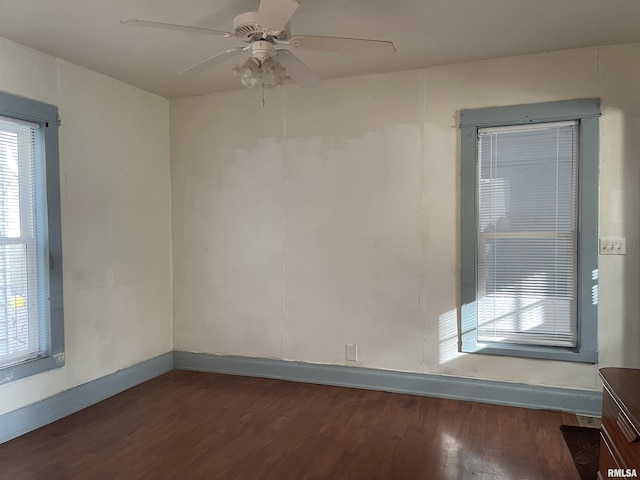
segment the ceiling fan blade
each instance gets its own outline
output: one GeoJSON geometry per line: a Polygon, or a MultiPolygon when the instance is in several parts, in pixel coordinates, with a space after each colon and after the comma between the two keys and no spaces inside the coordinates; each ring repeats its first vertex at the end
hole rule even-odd
{"type": "Polygon", "coordinates": [[[351,38],[322,36],[295,35],[291,38],[289,43],[293,47],[298,49],[324,51],[330,52],[362,54],[376,56],[384,57],[393,55],[396,51],[395,47],[392,42],[388,41],[351,38]]]}
{"type": "Polygon", "coordinates": [[[121,20],[120,22],[126,25],[148,27],[154,28],[175,30],[196,33],[202,33],[216,36],[229,37],[237,37],[234,33],[209,29],[205,28],[190,26],[149,21],[134,19],[127,20],[121,20]]]}
{"type": "Polygon", "coordinates": [[[291,78],[295,82],[302,87],[312,87],[318,85],[323,80],[314,73],[300,60],[292,53],[287,50],[278,50],[277,61],[286,69],[287,73],[291,78]]]}
{"type": "Polygon", "coordinates": [[[271,31],[279,31],[283,30],[299,6],[299,3],[295,0],[261,0],[258,12],[257,22],[262,27],[271,31]]]}
{"type": "Polygon", "coordinates": [[[178,75],[193,75],[198,74],[211,68],[218,64],[223,62],[240,54],[247,48],[245,47],[238,47],[217,54],[208,58],[201,62],[178,73],[178,75]]]}

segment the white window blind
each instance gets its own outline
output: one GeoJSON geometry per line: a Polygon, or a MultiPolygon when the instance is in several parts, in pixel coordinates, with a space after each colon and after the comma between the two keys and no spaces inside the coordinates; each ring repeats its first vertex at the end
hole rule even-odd
{"type": "Polygon", "coordinates": [[[37,189],[40,173],[37,158],[39,146],[38,125],[5,117],[0,117],[0,365],[9,365],[39,356],[44,350],[43,303],[48,294],[42,286],[38,286],[38,278],[46,269],[46,250],[44,241],[46,224],[43,220],[44,208],[38,208],[39,201],[37,189]]]}
{"type": "Polygon", "coordinates": [[[578,122],[556,122],[532,125],[478,129],[478,180],[476,213],[477,229],[477,342],[487,342],[572,347],[577,345],[577,228],[578,122]]]}

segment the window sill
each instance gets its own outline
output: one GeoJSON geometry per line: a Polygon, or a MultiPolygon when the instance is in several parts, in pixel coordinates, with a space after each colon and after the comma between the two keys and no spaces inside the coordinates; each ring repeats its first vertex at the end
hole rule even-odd
{"type": "Polygon", "coordinates": [[[64,352],[51,356],[40,357],[4,367],[0,367],[0,384],[3,384],[50,370],[61,367],[65,365],[65,359],[64,352]]]}
{"type": "Polygon", "coordinates": [[[495,343],[485,343],[481,344],[463,345],[461,351],[464,353],[471,353],[514,357],[525,358],[563,361],[592,364],[596,364],[598,360],[598,355],[597,351],[578,350],[573,348],[553,347],[547,347],[531,345],[501,344],[495,343]]]}

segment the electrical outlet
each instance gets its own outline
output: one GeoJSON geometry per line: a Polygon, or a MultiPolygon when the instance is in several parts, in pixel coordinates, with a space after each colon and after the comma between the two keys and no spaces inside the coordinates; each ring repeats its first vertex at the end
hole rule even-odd
{"type": "Polygon", "coordinates": [[[626,248],[626,239],[601,238],[599,241],[599,251],[600,255],[623,255],[627,253],[626,248]]]}
{"type": "Polygon", "coordinates": [[[353,362],[357,361],[357,344],[346,344],[345,349],[345,353],[346,361],[353,361],[353,362]]]}

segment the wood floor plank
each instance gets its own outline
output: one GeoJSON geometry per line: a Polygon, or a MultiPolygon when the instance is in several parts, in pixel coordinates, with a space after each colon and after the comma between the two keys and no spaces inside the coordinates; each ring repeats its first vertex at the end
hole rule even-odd
{"type": "Polygon", "coordinates": [[[560,424],[578,424],[575,416],[570,414],[391,393],[189,371],[172,371],[45,427],[0,445],[0,478],[15,480],[100,480],[205,479],[235,480],[406,479],[579,480],[560,431],[560,424]]]}

